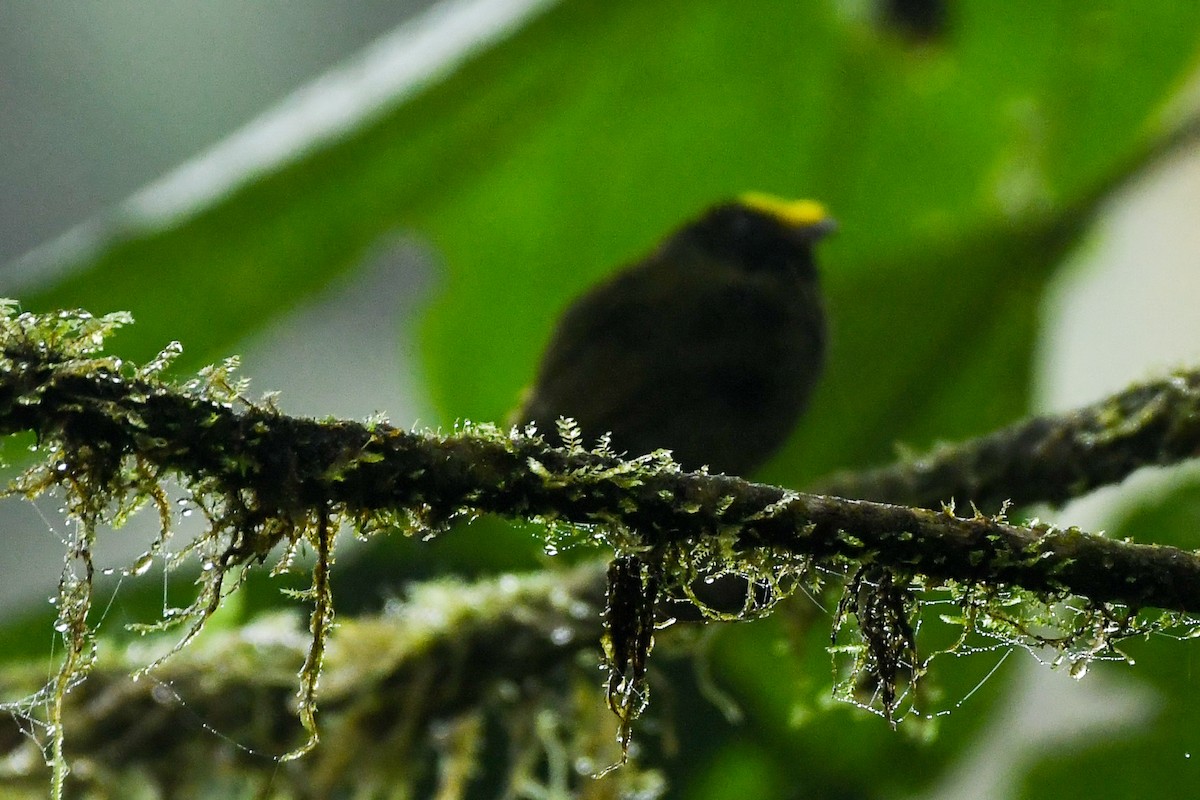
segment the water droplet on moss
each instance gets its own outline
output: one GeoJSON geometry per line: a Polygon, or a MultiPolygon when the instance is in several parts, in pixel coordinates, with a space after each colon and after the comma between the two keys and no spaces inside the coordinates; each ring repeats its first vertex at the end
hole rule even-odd
{"type": "Polygon", "coordinates": [[[149,570],[153,563],[153,553],[147,552],[138,557],[130,571],[130,575],[139,576],[144,574],[149,570]]]}

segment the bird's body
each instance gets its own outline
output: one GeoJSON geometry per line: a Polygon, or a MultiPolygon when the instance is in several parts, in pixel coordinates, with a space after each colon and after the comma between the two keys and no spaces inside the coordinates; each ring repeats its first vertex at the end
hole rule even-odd
{"type": "Polygon", "coordinates": [[[825,321],[810,247],[830,226],[820,206],[755,197],[718,206],[678,231],[655,252],[579,297],[564,313],[543,358],[535,384],[518,418],[551,432],[558,417],[573,417],[587,437],[612,432],[612,448],[635,456],[664,447],[688,470],[708,465],[712,470],[742,475],[754,470],[781,445],[805,406],[824,363],[825,321]]]}

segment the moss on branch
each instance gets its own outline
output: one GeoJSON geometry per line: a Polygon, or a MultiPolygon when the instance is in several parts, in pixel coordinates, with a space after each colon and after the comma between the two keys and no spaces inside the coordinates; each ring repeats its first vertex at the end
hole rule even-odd
{"type": "Polygon", "coordinates": [[[934,508],[951,498],[974,503],[980,508],[999,508],[1005,501],[1021,505],[1039,502],[1059,504],[1103,486],[1118,483],[1140,467],[1170,465],[1200,455],[1200,370],[1179,372],[1165,379],[1138,385],[1086,407],[1062,414],[1032,418],[968,442],[942,446],[929,453],[873,470],[836,475],[812,487],[815,492],[934,508]]]}
{"type": "MultiPolygon", "coordinates": [[[[825,576],[853,574],[836,623],[855,615],[861,643],[839,648],[856,654],[855,670],[872,674],[889,717],[894,709],[896,684],[923,672],[908,617],[919,606],[912,587],[948,587],[963,612],[963,630],[988,630],[1017,644],[1049,645],[1086,661],[1124,637],[1173,624],[1172,618],[1138,619],[1139,608],[1200,613],[1200,556],[1177,548],[1121,541],[1038,523],[1015,525],[1002,515],[960,515],[940,498],[1000,505],[1006,500],[1056,500],[1122,478],[1142,465],[1172,463],[1200,452],[1200,371],[1132,389],[1073,415],[1036,420],[908,464],[826,484],[848,494],[907,499],[913,507],[794,491],[704,472],[683,473],[664,451],[624,460],[611,452],[604,440],[589,450],[573,422],[560,424],[561,448],[534,432],[463,423],[450,433],[405,431],[386,424],[289,417],[268,402],[250,402],[229,361],[180,386],[161,378],[178,345],[145,366],[131,365],[101,353],[104,337],[128,319],[119,314],[95,319],[84,312],[19,315],[9,303],[0,312],[0,435],[33,432],[43,458],[9,489],[30,497],[57,490],[76,525],[60,587],[58,627],[67,650],[58,677],[44,691],[56,798],[68,773],[62,745],[65,696],[95,665],[95,643],[91,628],[92,544],[101,523],[118,524],[147,502],[158,510],[162,533],[131,574],[162,557],[172,569],[191,554],[201,562],[198,594],[190,607],[166,610],[157,628],[192,623],[176,646],[138,671],[142,676],[189,643],[251,568],[283,550],[275,571],[289,571],[302,546],[316,554],[309,590],[295,594],[312,602],[307,653],[295,666],[299,722],[308,740],[292,757],[316,744],[317,686],[327,654],[335,604],[329,587],[336,531],[348,525],[364,536],[398,529],[429,537],[461,517],[485,513],[546,523],[550,539],[602,543],[617,554],[609,580],[605,636],[610,706],[619,716],[622,748],[629,745],[630,725],[645,705],[646,657],[653,642],[656,600],[682,598],[711,618],[741,618],[763,611],[801,582],[818,590],[825,576]],[[162,481],[176,478],[208,522],[207,531],[175,554],[167,552],[174,517],[162,481]],[[733,612],[707,594],[701,580],[732,576],[744,599],[733,612]],[[1060,638],[1031,633],[1060,623],[1054,604],[1070,595],[1083,599],[1060,638]],[[1014,611],[1014,599],[1038,611],[1014,611]]],[[[469,719],[458,733],[473,742],[469,719]]]]}
{"type": "MultiPolygon", "coordinates": [[[[732,554],[755,551],[827,561],[873,562],[939,580],[1011,584],[1034,590],[1076,594],[1096,601],[1200,612],[1200,556],[1175,548],[1115,541],[1073,529],[1013,525],[1003,519],[799,493],[730,476],[682,472],[662,453],[626,460],[605,453],[550,446],[540,436],[469,424],[450,434],[409,432],[386,425],[292,418],[269,407],[236,404],[119,371],[101,360],[83,365],[10,339],[3,348],[6,369],[0,375],[0,433],[30,431],[61,446],[47,479],[86,479],[90,485],[129,488],[129,462],[203,482],[229,500],[235,535],[223,556],[227,564],[263,557],[293,529],[275,522],[307,518],[332,505],[346,518],[377,526],[402,516],[406,523],[436,531],[458,516],[481,512],[592,527],[619,548],[689,550],[714,536],[725,540],[732,554]]],[[[1200,373],[1129,391],[1081,416],[1090,421],[1087,436],[1106,481],[1117,481],[1144,462],[1147,447],[1161,460],[1193,454],[1200,442],[1200,412],[1160,398],[1200,398],[1200,373]],[[1137,413],[1148,405],[1155,412],[1168,407],[1183,416],[1169,417],[1137,413]],[[1126,398],[1159,398],[1130,405],[1126,398]]],[[[1046,447],[1023,461],[1027,474],[1054,472],[1060,452],[1046,447]]]]}
{"type": "MultiPolygon", "coordinates": [[[[150,653],[160,655],[172,649],[170,636],[130,643],[104,641],[110,657],[69,697],[66,711],[76,795],[133,796],[138,779],[200,796],[253,796],[267,791],[280,798],[334,796],[373,789],[377,793],[438,783],[437,775],[461,755],[443,737],[487,711],[502,722],[510,738],[548,758],[533,732],[540,707],[574,723],[561,733],[572,761],[586,754],[599,768],[620,757],[595,676],[594,648],[600,635],[605,565],[595,562],[573,569],[520,576],[508,575],[472,584],[445,579],[415,586],[404,601],[391,604],[383,613],[342,620],[325,656],[322,675],[323,741],[300,765],[276,769],[281,757],[308,736],[288,707],[298,672],[310,654],[310,636],[297,612],[273,612],[236,627],[214,631],[143,679],[133,680],[150,653]],[[425,730],[443,730],[443,736],[426,738],[425,730]],[[593,704],[595,713],[574,704],[593,704]]],[[[15,718],[0,723],[0,780],[15,797],[45,797],[38,738],[23,734],[15,718]]],[[[45,662],[0,671],[0,692],[7,696],[36,694],[45,680],[45,662]]],[[[614,773],[603,785],[615,794],[634,791],[653,776],[636,769],[614,773]]],[[[527,765],[516,764],[504,778],[513,794],[534,778],[527,765]]]]}

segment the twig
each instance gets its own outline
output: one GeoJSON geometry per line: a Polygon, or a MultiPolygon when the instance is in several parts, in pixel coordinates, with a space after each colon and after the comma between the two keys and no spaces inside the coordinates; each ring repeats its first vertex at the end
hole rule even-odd
{"type": "Polygon", "coordinates": [[[1037,417],[963,443],[943,446],[928,454],[874,470],[836,475],[812,487],[813,492],[925,507],[938,507],[946,501],[972,502],[982,509],[999,508],[1006,500],[1019,505],[1045,501],[1056,505],[1105,485],[1118,483],[1140,467],[1169,465],[1200,455],[1200,370],[1178,373],[1164,380],[1137,385],[1090,406],[1060,415],[1037,417]]]}

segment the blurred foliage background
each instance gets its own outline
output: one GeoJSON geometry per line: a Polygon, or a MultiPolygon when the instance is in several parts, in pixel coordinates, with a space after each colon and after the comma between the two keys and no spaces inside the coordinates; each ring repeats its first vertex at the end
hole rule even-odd
{"type": "MultiPolygon", "coordinates": [[[[820,199],[840,221],[840,232],[820,252],[833,329],[829,372],[804,423],[761,479],[797,488],[829,471],[886,461],[898,443],[917,448],[988,431],[1031,411],[1046,294],[1060,286],[1105,203],[1175,123],[1200,64],[1200,5],[1164,0],[1125,2],[954,2],[932,29],[905,28],[870,2],[725,3],[715,0],[659,0],[641,3],[558,2],[418,92],[363,116],[336,137],[303,147],[213,199],[164,218],[119,209],[75,248],[52,248],[23,263],[19,299],[30,310],[82,306],[96,313],[128,309],[137,321],[114,344],[120,355],[144,361],[173,338],[185,344],[184,371],[237,352],[303,307],[309,315],[284,338],[326,338],[333,310],[352,320],[394,311],[383,327],[341,326],[336,358],[417,377],[406,409],[387,408],[396,424],[451,424],[455,419],[502,420],[528,379],[557,312],[575,293],[651,248],[663,233],[718,199],[749,189],[820,199]],[[402,265],[379,277],[380,252],[402,265]],[[410,343],[407,361],[397,358],[397,341],[410,343]]],[[[1104,665],[1084,681],[1112,714],[1074,718],[1080,686],[1062,679],[1029,690],[1019,664],[1032,658],[995,652],[938,662],[926,725],[902,724],[896,733],[874,715],[824,702],[831,680],[823,624],[798,637],[778,619],[722,630],[709,645],[713,678],[746,712],[745,722],[730,725],[711,702],[694,698],[691,673],[676,665],[679,751],[662,764],[676,797],[996,797],[1116,797],[1167,785],[1174,796],[1200,796],[1191,753],[1200,753],[1191,642],[1151,641],[1137,648],[1137,666],[1104,665]],[[1033,753],[1011,732],[1049,714],[1060,722],[1033,753]]],[[[433,543],[381,540],[340,561],[346,608],[370,607],[409,580],[450,572],[474,575],[547,565],[537,536],[485,520],[433,543]]],[[[1184,482],[1139,503],[1109,527],[1116,534],[1193,547],[1198,513],[1195,487],[1184,482]]],[[[2,633],[15,652],[44,650],[49,628],[23,623],[2,633]]],[[[338,369],[287,350],[286,370],[317,385],[338,369]]],[[[348,396],[360,392],[359,376],[337,380],[348,396]]]]}

